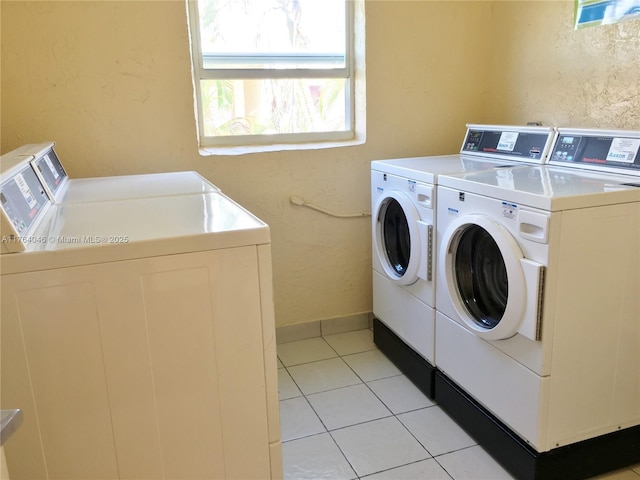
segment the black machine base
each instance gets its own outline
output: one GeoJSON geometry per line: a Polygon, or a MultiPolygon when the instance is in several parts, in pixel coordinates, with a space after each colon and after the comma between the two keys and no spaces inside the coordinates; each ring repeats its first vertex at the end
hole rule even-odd
{"type": "Polygon", "coordinates": [[[373,323],[373,328],[374,342],[378,347],[406,376],[410,380],[427,396],[432,399],[434,398],[434,385],[436,369],[432,365],[405,343],[390,329],[375,317],[373,323]]]}
{"type": "Polygon", "coordinates": [[[640,462],[640,426],[636,426],[541,453],[534,450],[476,401],[441,372],[437,371],[435,375],[435,399],[439,406],[463,428],[491,455],[518,480],[540,480],[555,479],[562,480],[583,479],[635,464],[640,462]]]}

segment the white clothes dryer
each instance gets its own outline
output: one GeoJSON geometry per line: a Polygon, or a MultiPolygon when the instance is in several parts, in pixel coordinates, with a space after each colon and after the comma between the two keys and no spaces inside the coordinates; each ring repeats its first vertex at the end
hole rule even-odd
{"type": "Polygon", "coordinates": [[[146,198],[171,195],[179,195],[195,193],[206,193],[220,191],[220,189],[194,171],[169,172],[159,173],[73,179],[69,177],[56,151],[54,141],[35,144],[26,144],[2,157],[3,163],[10,165],[13,161],[4,162],[10,158],[19,161],[29,158],[35,171],[53,204],[98,202],[134,198],[146,198]]]}
{"type": "Polygon", "coordinates": [[[485,446],[519,478],[538,478],[539,471],[553,472],[561,478],[581,478],[640,460],[640,349],[640,158],[640,131],[582,131],[560,134],[552,155],[563,157],[575,165],[600,163],[607,173],[553,165],[533,166],[440,176],[438,188],[438,276],[436,330],[437,366],[436,399],[451,415],[486,442],[485,446]],[[496,420],[489,434],[478,430],[488,416],[496,420]],[[571,143],[584,145],[571,155],[561,155],[571,143]],[[608,453],[590,460],[595,445],[608,453]],[[614,170],[628,172],[616,176],[614,170]],[[474,419],[469,412],[480,412],[474,419]]]}
{"type": "Polygon", "coordinates": [[[436,299],[436,244],[434,232],[436,220],[436,188],[438,176],[447,173],[457,173],[512,166],[524,163],[543,163],[555,137],[555,131],[547,127],[480,125],[469,124],[460,154],[428,157],[419,157],[372,161],[371,167],[373,295],[374,338],[379,347],[427,394],[432,395],[433,366],[435,362],[434,330],[436,299]]]}
{"type": "Polygon", "coordinates": [[[1,259],[1,401],[3,408],[13,405],[25,412],[21,433],[4,446],[10,475],[20,478],[242,478],[282,478],[269,227],[220,192],[72,204],[52,205],[28,160],[4,171],[0,183],[3,253],[1,259]]]}

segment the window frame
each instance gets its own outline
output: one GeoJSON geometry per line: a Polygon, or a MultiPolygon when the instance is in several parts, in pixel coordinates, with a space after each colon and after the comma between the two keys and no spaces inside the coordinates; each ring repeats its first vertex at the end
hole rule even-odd
{"type": "MultiPolygon", "coordinates": [[[[198,0],[186,0],[189,34],[191,50],[192,77],[194,92],[194,104],[199,144],[200,148],[231,147],[245,147],[280,144],[291,145],[313,142],[335,142],[351,140],[356,137],[355,124],[356,97],[355,93],[356,83],[355,75],[354,28],[355,17],[353,0],[345,0],[345,49],[344,66],[339,68],[247,68],[205,68],[201,45],[198,0]],[[206,136],[204,130],[201,84],[202,80],[232,79],[236,80],[257,79],[281,79],[284,78],[345,78],[345,130],[336,131],[246,135],[206,136]]],[[[266,58],[295,60],[299,63],[311,63],[319,58],[329,60],[335,56],[322,54],[314,55],[299,54],[285,55],[257,55],[253,54],[233,55],[228,54],[230,64],[266,58]]],[[[224,55],[211,55],[212,58],[222,58],[224,55]]]]}

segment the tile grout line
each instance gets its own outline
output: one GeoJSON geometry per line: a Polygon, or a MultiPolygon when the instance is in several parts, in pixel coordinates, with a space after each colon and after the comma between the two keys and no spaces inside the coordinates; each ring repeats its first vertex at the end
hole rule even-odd
{"type": "MultiPolygon", "coordinates": [[[[278,400],[280,404],[284,401],[302,397],[320,422],[325,431],[290,439],[282,442],[283,444],[317,436],[328,434],[355,475],[354,479],[365,479],[373,475],[418,463],[432,458],[437,464],[451,479],[456,480],[440,461],[443,456],[480,446],[476,443],[433,456],[416,436],[397,416],[426,409],[439,405],[430,399],[434,404],[401,412],[395,413],[371,387],[368,383],[395,377],[407,376],[401,372],[397,374],[365,381],[343,358],[373,351],[381,351],[375,346],[365,350],[348,353],[342,355],[321,335],[322,341],[335,353],[335,356],[286,366],[279,356],[277,357],[282,366],[277,369],[283,368],[301,395],[278,400]],[[425,451],[430,457],[360,476],[334,437],[332,433],[352,427],[394,417],[425,451]],[[370,393],[387,409],[389,415],[336,428],[330,430],[309,400],[309,396],[356,386],[365,384],[370,393]],[[339,358],[360,381],[360,383],[338,387],[311,393],[304,393],[288,368],[339,358]]],[[[631,466],[623,469],[623,471],[634,473],[640,480],[640,472],[636,472],[631,466]]]]}
{"type": "Polygon", "coordinates": [[[360,479],[360,475],[359,474],[356,470],[354,465],[351,462],[345,453],[332,434],[331,431],[326,432],[328,433],[333,442],[336,446],[349,465],[352,470],[356,476],[356,479],[360,479]]]}
{"type": "MultiPolygon", "coordinates": [[[[308,394],[304,393],[291,374],[288,370],[286,365],[280,360],[283,366],[307,403],[325,429],[325,432],[315,434],[288,440],[292,441],[317,435],[328,433],[332,440],[355,474],[357,479],[363,478],[356,470],[354,465],[350,462],[347,456],[333,436],[332,432],[341,430],[355,426],[393,417],[418,443],[429,456],[428,458],[412,462],[376,472],[366,475],[368,476],[421,461],[427,460],[434,457],[429,451],[415,436],[386,404],[371,388],[368,384],[343,358],[345,356],[355,355],[371,351],[380,351],[377,347],[357,352],[341,355],[323,338],[325,342],[354,374],[362,382],[358,384],[325,390],[308,394]],[[329,429],[309,400],[307,396],[321,393],[328,392],[363,384],[370,393],[385,407],[389,415],[374,419],[356,423],[333,429],[329,429]]],[[[370,381],[375,381],[404,375],[401,373],[387,377],[377,378],[370,381]]],[[[327,359],[320,360],[302,363],[290,366],[295,366],[322,361],[327,359]]],[[[420,408],[411,411],[422,410],[420,408]]],[[[450,476],[448,472],[444,471],[450,476]]]]}
{"type": "MultiPolygon", "coordinates": [[[[451,473],[438,461],[438,458],[451,453],[471,448],[477,446],[476,444],[436,455],[432,455],[429,451],[416,436],[398,417],[398,415],[414,412],[437,406],[435,402],[431,405],[410,410],[396,414],[387,405],[372,389],[370,385],[344,360],[343,356],[350,356],[372,351],[381,351],[376,347],[358,352],[354,352],[342,355],[334,348],[322,337],[321,337],[326,344],[335,352],[336,356],[292,365],[285,365],[279,357],[282,367],[288,374],[307,404],[319,420],[325,431],[288,440],[283,442],[283,444],[294,441],[321,435],[327,433],[356,476],[354,480],[368,477],[382,472],[404,467],[412,464],[431,459],[433,459],[451,479],[455,480],[451,473]],[[340,446],[331,433],[358,425],[362,425],[385,419],[393,416],[430,457],[412,462],[411,462],[368,474],[364,476],[360,476],[340,446]],[[320,416],[307,397],[311,395],[334,391],[345,388],[361,385],[363,384],[366,386],[368,390],[388,411],[389,415],[382,417],[340,427],[330,430],[320,416]],[[289,367],[293,367],[310,364],[333,359],[339,358],[360,381],[360,383],[339,387],[329,389],[311,393],[304,393],[289,370],[289,367]]],[[[370,380],[372,382],[395,377],[407,376],[401,372],[397,374],[370,380]]],[[[290,398],[285,400],[291,400],[300,396],[290,398]]]]}
{"type": "MultiPolygon", "coordinates": [[[[287,372],[301,393],[307,403],[325,429],[325,432],[316,435],[327,433],[336,447],[343,457],[353,472],[356,476],[354,480],[361,478],[357,471],[331,433],[329,429],[307,397],[308,394],[305,394],[287,369],[287,372]]],[[[336,353],[337,357],[341,359],[349,369],[353,370],[341,357],[337,351],[323,338],[323,341],[336,353]]],[[[361,381],[363,380],[354,372],[361,381]]],[[[331,389],[326,391],[338,390],[336,389],[331,389]]],[[[339,387],[343,389],[347,387],[339,387]]],[[[319,394],[323,392],[315,392],[319,394]]],[[[285,364],[280,360],[283,365],[285,364]]]]}
{"type": "Polygon", "coordinates": [[[439,460],[439,458],[452,453],[465,450],[468,449],[478,446],[479,445],[476,444],[469,446],[448,452],[443,453],[432,457],[437,464],[454,480],[455,480],[455,478],[439,460]]]}

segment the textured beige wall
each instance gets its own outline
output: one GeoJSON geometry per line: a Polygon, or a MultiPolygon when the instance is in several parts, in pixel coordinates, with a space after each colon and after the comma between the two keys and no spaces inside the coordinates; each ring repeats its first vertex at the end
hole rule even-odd
{"type": "Polygon", "coordinates": [[[491,97],[486,119],[491,122],[518,123],[538,120],[547,125],[560,126],[640,129],[640,19],[617,24],[573,30],[573,0],[549,1],[495,1],[492,8],[492,72],[489,85],[491,97]]]}
{"type": "Polygon", "coordinates": [[[548,125],[640,128],[640,21],[573,31],[573,1],[500,1],[495,2],[367,0],[366,4],[367,142],[361,146],[323,150],[256,154],[232,157],[200,157],[197,151],[184,3],[179,0],[153,1],[1,1],[1,148],[3,153],[24,143],[53,139],[71,174],[75,177],[195,169],[271,225],[273,242],[275,305],[278,326],[355,314],[371,310],[370,221],[366,219],[336,219],[289,204],[289,196],[296,195],[338,212],[370,211],[369,162],[377,158],[446,153],[458,149],[466,122],[521,123],[538,119],[548,125]]]}
{"type": "Polygon", "coordinates": [[[487,88],[485,61],[468,54],[470,44],[488,52],[489,2],[416,1],[366,1],[367,143],[354,147],[234,156],[200,157],[197,150],[185,9],[183,0],[144,1],[2,1],[1,141],[2,153],[28,142],[56,140],[59,154],[74,177],[195,169],[272,226],[275,302],[277,326],[351,315],[371,311],[370,219],[336,219],[288,203],[290,195],[298,195],[336,212],[370,211],[369,162],[378,158],[447,153],[458,149],[466,121],[480,121],[486,106],[478,92],[487,88]]]}

